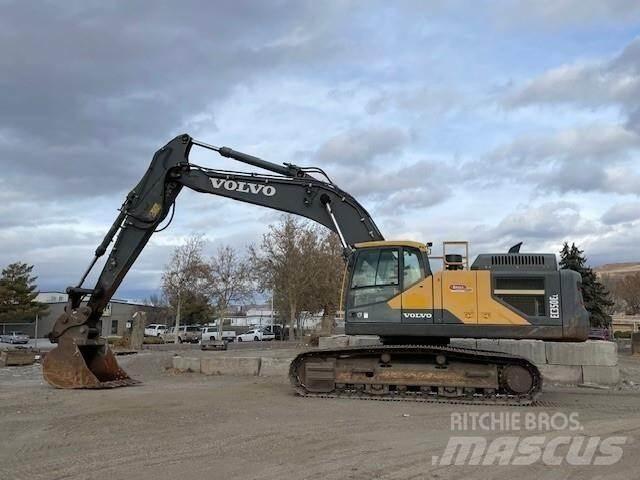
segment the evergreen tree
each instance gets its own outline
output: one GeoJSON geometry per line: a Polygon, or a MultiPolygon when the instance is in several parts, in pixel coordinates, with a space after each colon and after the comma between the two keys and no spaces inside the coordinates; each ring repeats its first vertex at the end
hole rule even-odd
{"type": "Polygon", "coordinates": [[[582,278],[581,290],[585,307],[590,314],[590,320],[591,326],[599,328],[611,326],[611,317],[607,312],[610,307],[614,305],[610,298],[609,293],[603,284],[597,279],[596,275],[590,267],[586,265],[586,259],[582,252],[573,242],[570,248],[566,241],[560,253],[561,258],[559,266],[563,269],[571,269],[581,274],[582,278]]]}
{"type": "Polygon", "coordinates": [[[21,262],[17,262],[7,266],[2,272],[0,279],[0,322],[7,323],[17,323],[33,321],[35,319],[35,315],[43,312],[47,309],[46,305],[35,301],[37,294],[35,282],[37,277],[31,275],[33,267],[21,262]]]}

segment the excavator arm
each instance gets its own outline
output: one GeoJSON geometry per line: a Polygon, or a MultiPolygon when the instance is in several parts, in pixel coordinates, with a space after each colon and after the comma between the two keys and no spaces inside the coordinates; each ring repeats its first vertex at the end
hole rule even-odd
{"type": "Polygon", "coordinates": [[[196,140],[185,134],[176,137],[156,152],[150,165],[142,179],[127,196],[116,219],[95,252],[94,258],[76,286],[68,288],[69,300],[64,312],[57,320],[48,337],[59,346],[46,356],[43,371],[48,383],[61,388],[100,388],[127,385],[135,382],[119,367],[104,338],[99,335],[98,323],[104,309],[150,238],[159,228],[175,207],[176,198],[183,187],[302,216],[321,224],[337,233],[347,255],[355,243],[384,239],[368,213],[352,196],[338,188],[321,169],[312,167],[301,167],[290,164],[279,165],[224,147],[216,147],[196,140]],[[207,168],[189,163],[189,153],[194,146],[216,151],[223,156],[272,172],[268,174],[248,173],[207,168]],[[83,283],[100,258],[107,252],[114,238],[116,239],[94,288],[84,288],[83,283]],[[88,297],[86,305],[81,304],[88,297]],[[324,180],[311,174],[322,176],[324,180]]]}

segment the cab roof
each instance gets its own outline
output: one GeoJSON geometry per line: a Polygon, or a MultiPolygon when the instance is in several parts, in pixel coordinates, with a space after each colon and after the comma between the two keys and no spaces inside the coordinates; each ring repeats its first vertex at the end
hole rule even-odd
{"type": "Polygon", "coordinates": [[[354,244],[356,249],[364,248],[377,247],[404,247],[402,246],[417,248],[421,250],[426,251],[428,247],[423,243],[414,241],[406,240],[391,240],[387,241],[378,241],[362,242],[354,244]]]}

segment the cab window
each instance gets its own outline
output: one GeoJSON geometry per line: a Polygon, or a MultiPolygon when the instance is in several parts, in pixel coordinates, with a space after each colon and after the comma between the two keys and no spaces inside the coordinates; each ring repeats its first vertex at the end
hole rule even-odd
{"type": "Polygon", "coordinates": [[[361,251],[357,258],[351,282],[350,299],[350,304],[355,307],[378,302],[386,301],[399,293],[399,249],[384,248],[386,249],[368,250],[361,251]]]}
{"type": "Polygon", "coordinates": [[[358,257],[351,285],[352,288],[359,288],[375,286],[379,286],[398,285],[398,249],[386,249],[362,252],[358,257]]]}
{"type": "Polygon", "coordinates": [[[420,261],[419,251],[412,249],[405,249],[403,251],[403,288],[406,289],[424,278],[424,270],[420,261]]]}

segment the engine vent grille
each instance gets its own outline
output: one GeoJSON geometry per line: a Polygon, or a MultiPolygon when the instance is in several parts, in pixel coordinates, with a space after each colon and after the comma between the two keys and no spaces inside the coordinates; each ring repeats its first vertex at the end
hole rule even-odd
{"type": "Polygon", "coordinates": [[[491,253],[489,254],[479,254],[471,266],[471,270],[517,271],[540,270],[550,271],[557,270],[557,260],[554,254],[540,254],[536,253],[514,254],[491,253]]]}
{"type": "Polygon", "coordinates": [[[545,266],[545,257],[542,255],[524,255],[507,254],[503,255],[491,255],[491,265],[502,265],[535,266],[545,266]]]}

